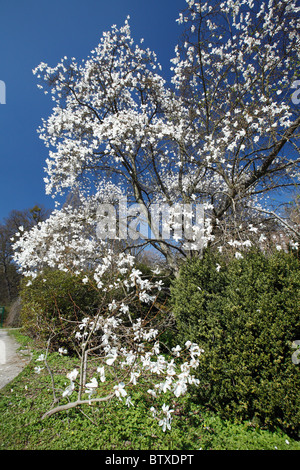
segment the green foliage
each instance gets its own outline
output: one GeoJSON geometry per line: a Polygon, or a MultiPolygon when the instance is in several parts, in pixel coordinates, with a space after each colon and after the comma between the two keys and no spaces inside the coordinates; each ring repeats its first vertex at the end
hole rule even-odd
{"type": "MultiPolygon", "coordinates": [[[[132,399],[134,406],[129,408],[118,400],[106,402],[102,405],[94,404],[71,410],[52,416],[44,421],[40,419],[44,412],[50,408],[53,400],[51,379],[45,367],[39,375],[34,372],[34,367],[39,363],[35,361],[40,353],[32,345],[33,360],[12,382],[0,390],[0,411],[1,415],[0,432],[0,450],[151,450],[155,453],[165,450],[254,450],[262,449],[267,450],[300,450],[300,444],[278,430],[271,433],[249,423],[235,424],[220,418],[216,413],[211,412],[192,402],[188,395],[170,403],[174,411],[171,431],[164,432],[153,419],[149,409],[151,405],[150,398],[139,390],[132,390],[132,399]]],[[[67,372],[78,366],[78,359],[74,357],[61,356],[57,353],[51,353],[48,357],[49,364],[54,373],[56,393],[59,397],[65,386],[67,372]]],[[[21,344],[27,344],[26,337],[21,344]]]]}
{"type": "Polygon", "coordinates": [[[42,343],[46,342],[50,336],[54,336],[51,342],[52,346],[59,347],[65,347],[72,351],[71,334],[74,328],[73,321],[79,321],[87,315],[96,309],[99,302],[100,293],[89,284],[84,284],[82,281],[83,276],[75,276],[66,272],[54,270],[49,270],[40,275],[29,283],[27,278],[23,280],[20,292],[22,303],[21,317],[23,330],[31,336],[42,343]]]}
{"type": "MultiPolygon", "coordinates": [[[[133,301],[130,292],[125,293],[121,288],[104,289],[113,282],[113,273],[107,273],[102,277],[103,285],[103,290],[99,290],[95,285],[92,272],[87,276],[83,274],[75,276],[67,272],[56,270],[47,270],[28,283],[28,279],[23,279],[20,291],[22,302],[21,320],[23,329],[32,337],[44,344],[51,335],[51,348],[66,347],[69,351],[73,350],[71,334],[75,327],[75,323],[87,316],[95,314],[100,304],[104,314],[109,304],[113,301],[119,302],[125,300],[130,309],[132,319],[146,317],[148,321],[152,320],[155,327],[155,322],[160,322],[163,315],[167,316],[167,309],[165,305],[167,296],[164,290],[158,292],[155,304],[150,306],[137,300],[133,301]],[[91,278],[86,282],[82,283],[85,277],[91,278]]],[[[154,276],[150,268],[141,264],[136,266],[142,273],[143,278],[147,278],[153,282],[161,280],[158,276],[154,276]]]]}
{"type": "Polygon", "coordinates": [[[227,262],[219,256],[210,252],[205,253],[203,260],[193,259],[184,265],[178,279],[174,281],[172,289],[172,304],[181,341],[191,340],[196,342],[204,349],[199,374],[201,384],[196,392],[199,400],[218,412],[222,417],[239,421],[249,419],[271,429],[279,427],[294,436],[299,436],[300,409],[299,393],[300,385],[299,365],[292,363],[292,342],[300,337],[300,261],[292,254],[276,253],[268,257],[257,251],[252,251],[242,259],[227,262]]]}

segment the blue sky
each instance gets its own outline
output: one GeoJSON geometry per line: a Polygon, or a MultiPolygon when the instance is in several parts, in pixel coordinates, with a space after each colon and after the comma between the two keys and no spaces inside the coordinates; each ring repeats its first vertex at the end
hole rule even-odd
{"type": "Polygon", "coordinates": [[[47,118],[51,112],[53,102],[37,88],[37,81],[31,70],[43,61],[54,67],[63,56],[75,57],[79,60],[84,59],[98,43],[103,31],[109,30],[112,24],[123,25],[127,15],[130,15],[130,24],[133,38],[137,41],[144,37],[144,46],[156,52],[158,58],[167,74],[170,60],[174,55],[174,49],[181,32],[176,20],[179,12],[185,8],[186,4],[185,0],[50,0],[0,0],[0,80],[5,83],[6,104],[0,104],[0,223],[13,209],[20,210],[32,207],[36,204],[42,204],[47,208],[54,208],[52,197],[45,196],[44,181],[44,169],[47,150],[36,131],[43,118],[47,118]]]}

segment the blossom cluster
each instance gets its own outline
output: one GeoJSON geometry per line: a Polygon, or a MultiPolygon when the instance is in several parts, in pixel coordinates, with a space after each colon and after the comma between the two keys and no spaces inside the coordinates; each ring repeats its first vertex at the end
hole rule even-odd
{"type": "MultiPolygon", "coordinates": [[[[85,385],[85,393],[90,401],[101,392],[101,388],[110,380],[110,387],[113,391],[113,395],[129,407],[134,405],[129,391],[134,386],[144,387],[146,381],[151,381],[152,388],[148,388],[147,392],[154,400],[161,394],[166,394],[168,391],[177,398],[186,393],[189,385],[199,385],[199,381],[192,373],[199,365],[199,356],[203,351],[194,343],[186,342],[185,347],[181,352],[190,358],[183,362],[178,351],[180,347],[174,348],[174,358],[167,360],[164,355],[160,353],[160,344],[156,341],[152,348],[144,352],[145,344],[149,345],[149,334],[144,332],[139,328],[139,332],[145,340],[138,344],[137,351],[121,347],[111,346],[107,341],[108,337],[112,340],[117,338],[111,330],[102,336],[106,345],[103,349],[103,356],[99,356],[98,361],[102,364],[97,367],[97,371],[85,385]],[[118,366],[119,373],[124,370],[124,381],[111,381],[111,368],[118,366]]],[[[160,411],[154,404],[149,410],[156,419],[165,414],[159,421],[159,425],[165,430],[170,429],[172,420],[168,406],[164,403],[160,411]]],[[[66,375],[70,382],[62,394],[63,397],[71,397],[76,390],[76,380],[79,373],[79,369],[75,369],[66,375]]],[[[158,331],[152,332],[155,337],[158,331]]],[[[107,394],[107,386],[105,389],[107,394]]]]}
{"type": "MultiPolygon", "coordinates": [[[[112,26],[110,31],[103,33],[99,43],[85,61],[78,63],[75,58],[64,57],[54,68],[42,62],[34,71],[46,93],[49,86],[55,106],[51,115],[39,129],[40,136],[49,150],[45,181],[47,193],[55,196],[77,189],[88,199],[98,191],[99,175],[102,184],[101,191],[111,186],[110,174],[125,194],[141,205],[148,215],[152,203],[162,202],[173,206],[176,202],[209,204],[211,208],[207,213],[214,236],[223,233],[220,239],[213,242],[223,243],[226,228],[235,229],[237,239],[249,240],[247,230],[238,231],[234,224],[235,216],[262,220],[269,205],[267,194],[282,184],[289,187],[299,183],[299,158],[293,154],[297,147],[295,130],[299,125],[299,115],[290,98],[290,88],[297,76],[296,65],[299,61],[300,40],[299,9],[296,0],[259,3],[247,0],[216,2],[212,0],[201,2],[187,0],[187,9],[178,17],[178,23],[186,29],[183,42],[176,46],[171,69],[172,74],[171,85],[164,78],[155,53],[132,40],[128,17],[122,27],[112,26]]],[[[175,247],[185,252],[186,248],[176,240],[168,250],[166,243],[160,243],[160,250],[169,260],[175,247]]],[[[209,236],[204,234],[203,247],[209,236]]]]}
{"type": "MultiPolygon", "coordinates": [[[[87,276],[86,282],[90,283],[101,292],[100,304],[94,314],[85,317],[76,324],[73,336],[80,359],[80,366],[66,374],[69,381],[61,397],[77,404],[83,402],[85,395],[89,403],[104,396],[115,397],[128,406],[134,406],[130,393],[133,386],[146,387],[145,392],[155,401],[159,395],[168,393],[178,398],[187,392],[189,385],[200,385],[194,373],[199,366],[199,357],[203,351],[197,344],[187,341],[183,347],[177,346],[168,352],[160,343],[159,337],[166,322],[165,313],[160,312],[160,307],[154,303],[161,288],[161,281],[143,278],[142,273],[135,266],[134,257],[121,253],[111,253],[102,260],[101,265],[87,276]],[[152,321],[148,316],[138,316],[137,304],[148,305],[148,313],[153,307],[157,310],[152,321]],[[112,294],[116,294],[116,298],[112,298],[112,294]],[[109,279],[106,273],[110,273],[109,279]]],[[[164,431],[170,429],[172,418],[168,407],[165,403],[159,412],[153,404],[151,411],[164,431]]],[[[39,366],[35,371],[40,374],[43,369],[39,366]]],[[[46,359],[43,354],[38,360],[42,361],[46,359]]],[[[67,353],[61,348],[59,354],[67,353]]]]}

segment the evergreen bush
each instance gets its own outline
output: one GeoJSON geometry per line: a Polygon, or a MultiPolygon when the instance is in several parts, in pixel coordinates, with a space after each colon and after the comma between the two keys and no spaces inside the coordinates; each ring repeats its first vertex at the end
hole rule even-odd
{"type": "Polygon", "coordinates": [[[201,383],[196,392],[198,400],[219,412],[222,417],[236,421],[249,420],[272,429],[279,427],[294,436],[299,437],[300,408],[299,392],[300,388],[300,366],[292,362],[292,342],[300,338],[300,261],[292,253],[277,252],[268,257],[255,249],[241,259],[234,259],[228,262],[217,254],[207,251],[202,259],[192,259],[182,267],[179,277],[173,282],[171,299],[179,336],[182,342],[189,339],[198,343],[205,351],[203,355],[199,375],[201,383]]]}
{"type": "Polygon", "coordinates": [[[31,281],[27,279],[23,279],[20,292],[22,303],[21,318],[23,330],[30,336],[44,345],[50,336],[54,337],[51,342],[53,347],[64,347],[71,351],[73,350],[73,345],[71,339],[71,334],[74,328],[73,321],[79,321],[86,316],[94,309],[96,309],[99,302],[99,292],[92,288],[89,283],[85,284],[82,282],[83,276],[75,276],[67,272],[56,270],[47,270],[31,281]]]}

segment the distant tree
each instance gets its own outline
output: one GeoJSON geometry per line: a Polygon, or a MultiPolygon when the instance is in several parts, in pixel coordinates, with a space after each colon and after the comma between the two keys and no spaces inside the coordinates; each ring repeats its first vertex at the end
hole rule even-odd
{"type": "Polygon", "coordinates": [[[13,250],[12,248],[13,238],[20,230],[25,231],[29,231],[32,227],[45,220],[50,215],[50,211],[41,206],[36,206],[30,209],[20,210],[15,210],[11,211],[8,217],[4,219],[2,224],[0,224],[0,303],[10,303],[18,294],[18,289],[21,276],[13,259],[13,250]]]}
{"type": "Polygon", "coordinates": [[[15,297],[16,291],[15,287],[19,284],[19,276],[15,266],[12,262],[12,252],[10,239],[9,232],[5,225],[1,225],[0,228],[0,303],[5,304],[10,301],[15,297]]]}
{"type": "Polygon", "coordinates": [[[20,227],[23,227],[23,230],[30,230],[34,226],[48,218],[52,210],[47,209],[41,205],[35,205],[34,207],[22,210],[12,210],[7,218],[4,218],[4,222],[8,229],[12,237],[18,232],[20,227]]]}

